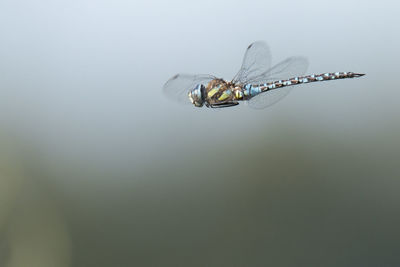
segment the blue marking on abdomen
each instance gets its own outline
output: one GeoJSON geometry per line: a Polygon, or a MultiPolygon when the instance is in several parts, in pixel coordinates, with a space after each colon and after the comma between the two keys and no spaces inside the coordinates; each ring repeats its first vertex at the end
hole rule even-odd
{"type": "Polygon", "coordinates": [[[250,89],[250,95],[253,96],[258,94],[262,91],[261,90],[260,86],[254,86],[253,88],[253,85],[250,89]]]}
{"type": "Polygon", "coordinates": [[[250,96],[250,91],[252,87],[252,85],[250,84],[246,84],[244,87],[244,92],[243,92],[245,96],[250,96]]]}

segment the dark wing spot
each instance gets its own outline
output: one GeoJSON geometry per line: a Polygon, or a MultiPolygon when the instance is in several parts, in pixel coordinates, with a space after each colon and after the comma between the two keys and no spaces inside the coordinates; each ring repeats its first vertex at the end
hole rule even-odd
{"type": "Polygon", "coordinates": [[[176,74],[176,75],[171,78],[173,79],[177,79],[179,75],[180,74],[176,74]]]}
{"type": "Polygon", "coordinates": [[[250,49],[253,45],[255,43],[253,43],[249,45],[247,49],[250,49]]]}

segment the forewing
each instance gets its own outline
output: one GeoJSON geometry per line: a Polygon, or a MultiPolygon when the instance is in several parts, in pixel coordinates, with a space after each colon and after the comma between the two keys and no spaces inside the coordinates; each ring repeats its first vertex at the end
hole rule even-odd
{"type": "MultiPolygon", "coordinates": [[[[269,82],[273,81],[284,80],[304,75],[306,71],[308,66],[308,62],[306,58],[302,57],[291,57],[278,64],[273,67],[268,71],[258,76],[247,82],[253,84],[260,84],[269,82]]],[[[290,92],[292,87],[290,86],[275,89],[262,93],[252,98],[248,102],[249,106],[256,109],[260,109],[265,108],[272,105],[276,103],[282,99],[290,92]]]]}
{"type": "Polygon", "coordinates": [[[256,41],[248,46],[244,56],[241,68],[235,76],[233,80],[235,83],[239,83],[243,84],[247,81],[264,73],[270,69],[271,65],[271,55],[270,50],[268,46],[265,42],[261,41],[256,41]]]}
{"type": "Polygon", "coordinates": [[[181,74],[177,74],[171,78],[164,84],[163,89],[164,94],[169,98],[175,101],[182,103],[191,104],[189,100],[188,95],[189,91],[193,89],[196,85],[201,84],[205,85],[212,80],[216,78],[211,75],[203,75],[181,74]]]}

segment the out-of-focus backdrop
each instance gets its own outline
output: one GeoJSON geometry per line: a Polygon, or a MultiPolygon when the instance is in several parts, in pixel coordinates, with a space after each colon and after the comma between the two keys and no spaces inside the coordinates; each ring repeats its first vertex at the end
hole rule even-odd
{"type": "Polygon", "coordinates": [[[0,266],[12,267],[85,266],[400,266],[400,123],[400,92],[398,83],[400,36],[399,4],[395,1],[177,1],[96,1],[92,0],[52,1],[2,0],[0,8],[0,266]],[[289,56],[304,55],[311,61],[308,73],[347,71],[367,73],[363,78],[296,86],[286,98],[268,109],[254,111],[245,105],[217,111],[178,105],[161,94],[164,82],[176,73],[209,73],[230,79],[239,68],[247,44],[260,39],[269,42],[275,63],[289,56]]]}

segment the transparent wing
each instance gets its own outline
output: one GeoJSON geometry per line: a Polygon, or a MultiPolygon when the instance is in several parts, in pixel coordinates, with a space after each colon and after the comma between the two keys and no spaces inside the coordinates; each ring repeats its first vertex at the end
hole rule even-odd
{"type": "Polygon", "coordinates": [[[278,102],[290,93],[291,89],[291,87],[282,87],[284,88],[279,88],[275,90],[268,91],[260,94],[252,98],[248,101],[248,106],[254,109],[263,109],[273,105],[274,104],[278,102]]]}
{"type": "Polygon", "coordinates": [[[268,70],[264,72],[245,81],[245,83],[258,84],[274,81],[286,79],[304,75],[307,70],[308,66],[308,60],[304,57],[290,57],[285,60],[277,64],[268,70]]]}
{"type": "Polygon", "coordinates": [[[193,89],[196,85],[201,84],[205,85],[212,80],[217,78],[211,75],[201,75],[181,74],[177,74],[171,78],[164,84],[163,89],[164,94],[169,98],[177,102],[191,104],[189,100],[188,95],[189,91],[193,89]]]}
{"type": "Polygon", "coordinates": [[[248,46],[243,59],[242,65],[239,71],[235,76],[233,80],[236,84],[237,83],[245,84],[245,81],[249,80],[262,74],[269,70],[271,66],[271,55],[270,50],[268,46],[265,42],[261,41],[256,41],[248,46]]]}
{"type": "MultiPolygon", "coordinates": [[[[258,84],[265,83],[273,81],[284,80],[304,75],[307,69],[308,65],[308,60],[303,57],[291,57],[287,59],[276,65],[266,72],[245,82],[247,83],[258,84]]],[[[289,86],[276,89],[262,93],[252,98],[248,102],[249,106],[256,109],[260,109],[265,108],[272,105],[276,103],[282,99],[290,92],[292,87],[289,86]]]]}

